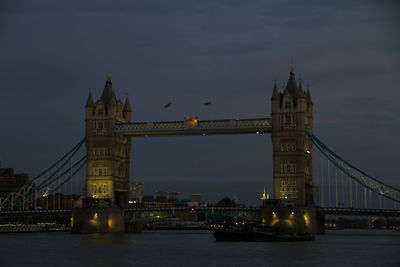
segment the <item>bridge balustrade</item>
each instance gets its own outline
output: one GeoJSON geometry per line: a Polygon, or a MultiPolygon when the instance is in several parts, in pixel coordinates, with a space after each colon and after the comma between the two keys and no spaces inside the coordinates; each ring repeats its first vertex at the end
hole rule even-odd
{"type": "Polygon", "coordinates": [[[203,130],[205,134],[211,131],[220,130],[224,132],[229,131],[235,132],[235,130],[243,134],[243,129],[250,129],[255,132],[269,132],[272,128],[272,123],[270,118],[262,118],[260,119],[224,120],[214,120],[192,121],[155,122],[145,123],[140,122],[138,123],[120,123],[116,125],[115,132],[131,135],[143,135],[144,133],[155,134],[167,131],[172,135],[174,130],[176,133],[184,134],[184,130],[203,130]]]}

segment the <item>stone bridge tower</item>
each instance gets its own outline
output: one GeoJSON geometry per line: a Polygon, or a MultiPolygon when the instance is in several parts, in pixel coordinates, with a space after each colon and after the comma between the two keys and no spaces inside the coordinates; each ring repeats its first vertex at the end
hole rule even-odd
{"type": "Polygon", "coordinates": [[[305,136],[305,132],[312,133],[313,121],[312,111],[313,105],[309,89],[303,90],[301,82],[297,83],[295,76],[293,67],[291,67],[290,75],[286,87],[281,93],[275,84],[271,100],[272,132],[273,154],[273,177],[274,199],[280,199],[286,206],[309,206],[313,204],[312,158],[312,142],[305,136]]]}
{"type": "Polygon", "coordinates": [[[90,91],[86,105],[86,148],[87,154],[86,177],[86,194],[90,199],[99,200],[107,200],[121,207],[125,206],[127,202],[128,186],[130,174],[130,158],[131,142],[129,138],[115,132],[115,125],[120,122],[131,122],[131,109],[129,101],[127,96],[124,104],[116,96],[113,90],[111,77],[108,77],[100,99],[94,102],[90,91]]]}

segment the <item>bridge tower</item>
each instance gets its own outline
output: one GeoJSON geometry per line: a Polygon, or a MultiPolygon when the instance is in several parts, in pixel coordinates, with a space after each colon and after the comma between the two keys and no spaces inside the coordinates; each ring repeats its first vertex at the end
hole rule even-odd
{"type": "Polygon", "coordinates": [[[309,206],[313,204],[312,160],[312,142],[305,136],[305,132],[312,133],[313,121],[313,117],[312,113],[313,105],[309,89],[304,92],[301,82],[297,83],[294,72],[294,69],[292,65],[288,81],[282,92],[279,91],[275,81],[271,102],[272,130],[273,158],[273,178],[274,198],[279,199],[288,206],[309,206]]]}
{"type": "Polygon", "coordinates": [[[130,166],[130,157],[131,143],[130,138],[114,132],[117,123],[131,121],[131,109],[128,97],[126,97],[124,105],[120,99],[117,99],[113,89],[111,77],[107,78],[101,97],[94,103],[91,91],[89,93],[86,105],[86,148],[87,154],[86,177],[86,194],[90,199],[105,200],[111,201],[121,207],[127,205],[127,200],[130,166]]]}

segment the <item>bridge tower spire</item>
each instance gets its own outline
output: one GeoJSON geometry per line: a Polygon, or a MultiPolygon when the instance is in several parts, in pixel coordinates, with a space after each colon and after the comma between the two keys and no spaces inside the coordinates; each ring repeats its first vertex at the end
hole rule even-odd
{"type": "Polygon", "coordinates": [[[86,107],[86,147],[87,155],[86,178],[86,191],[87,197],[95,201],[100,200],[106,200],[111,202],[120,206],[125,206],[127,202],[127,197],[130,168],[130,159],[131,143],[130,138],[114,132],[117,123],[125,123],[131,121],[131,110],[128,99],[125,100],[125,109],[121,100],[117,98],[113,89],[111,76],[107,78],[101,97],[94,103],[90,91],[86,107]]]}
{"type": "Polygon", "coordinates": [[[313,204],[312,160],[312,142],[305,136],[305,132],[311,133],[313,125],[312,106],[311,96],[308,89],[306,93],[302,87],[301,82],[298,84],[296,80],[293,66],[291,66],[288,81],[286,87],[282,92],[279,93],[275,84],[271,100],[272,132],[273,154],[273,183],[274,199],[280,199],[285,205],[298,206],[308,206],[313,204]]]}

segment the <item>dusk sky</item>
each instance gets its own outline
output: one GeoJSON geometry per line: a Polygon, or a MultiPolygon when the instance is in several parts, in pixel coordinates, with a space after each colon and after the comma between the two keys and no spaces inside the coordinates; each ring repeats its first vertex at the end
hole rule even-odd
{"type": "MultiPolygon", "coordinates": [[[[25,0],[1,0],[0,5],[0,159],[3,167],[12,167],[18,172],[28,172],[32,178],[60,157],[84,137],[84,110],[89,88],[93,88],[93,95],[96,99],[100,96],[107,75],[112,75],[114,91],[121,99],[128,93],[133,110],[133,121],[150,121],[181,120],[191,114],[201,119],[257,118],[270,116],[270,99],[275,78],[280,89],[288,79],[290,62],[294,61],[296,77],[302,76],[303,84],[309,84],[314,104],[314,133],[334,151],[367,173],[391,185],[400,186],[398,170],[400,145],[400,59],[399,16],[400,6],[398,1],[332,1],[204,0],[200,1],[182,0],[111,1],[99,0],[77,1],[25,0]],[[162,106],[170,102],[173,107],[166,109],[162,106]],[[202,106],[206,101],[213,101],[210,106],[202,106]]],[[[133,140],[131,181],[144,181],[146,194],[153,194],[156,189],[180,191],[184,199],[194,192],[201,193],[206,201],[216,201],[226,196],[237,196],[240,202],[257,205],[264,184],[271,193],[272,173],[272,148],[270,135],[248,135],[244,136],[176,137],[133,140]]],[[[314,147],[315,165],[319,164],[318,154],[314,147]]],[[[313,175],[318,182],[318,170],[313,175]]]]}

